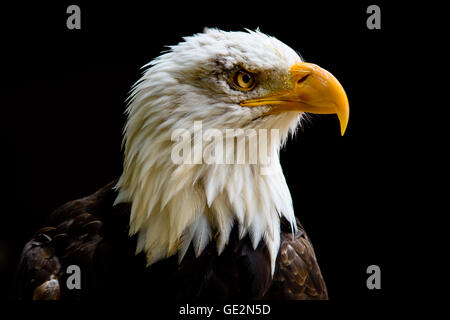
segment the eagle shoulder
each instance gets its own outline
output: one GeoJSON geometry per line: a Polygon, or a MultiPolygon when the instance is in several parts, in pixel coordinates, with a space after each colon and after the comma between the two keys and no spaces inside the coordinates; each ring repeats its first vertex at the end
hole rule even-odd
{"type": "Polygon", "coordinates": [[[91,266],[97,246],[103,238],[102,225],[102,209],[110,208],[113,200],[114,193],[113,189],[114,181],[88,197],[68,202],[55,210],[48,218],[44,227],[40,228],[25,245],[21,255],[16,273],[16,294],[20,300],[56,300],[71,294],[65,288],[68,275],[66,270],[69,265],[76,265],[85,269],[91,266]]]}
{"type": "MultiPolygon", "coordinates": [[[[289,300],[327,300],[328,296],[327,289],[317,261],[313,247],[301,224],[297,219],[298,230],[293,236],[290,231],[286,230],[281,233],[281,240],[276,269],[270,290],[267,295],[267,298],[289,300]]],[[[288,229],[286,225],[286,221],[282,221],[282,229],[288,229]]]]}

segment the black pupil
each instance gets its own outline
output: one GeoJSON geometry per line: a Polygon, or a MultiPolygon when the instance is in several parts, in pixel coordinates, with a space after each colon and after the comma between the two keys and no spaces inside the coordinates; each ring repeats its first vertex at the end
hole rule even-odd
{"type": "Polygon", "coordinates": [[[249,75],[248,74],[244,74],[242,77],[243,82],[246,83],[250,82],[251,79],[249,75]]]}

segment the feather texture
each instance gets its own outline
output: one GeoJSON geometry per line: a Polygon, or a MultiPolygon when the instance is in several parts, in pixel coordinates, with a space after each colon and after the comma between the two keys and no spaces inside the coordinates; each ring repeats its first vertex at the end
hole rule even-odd
{"type": "Polygon", "coordinates": [[[289,134],[294,132],[301,115],[297,112],[261,117],[266,108],[242,108],[237,103],[250,95],[263,94],[286,84],[286,78],[291,65],[302,60],[294,51],[279,41],[259,32],[240,32],[228,33],[213,29],[201,34],[190,37],[148,64],[145,73],[133,88],[127,111],[128,119],[124,132],[125,160],[123,173],[117,185],[119,193],[116,203],[131,202],[130,235],[138,233],[137,253],[145,250],[150,264],[179,252],[179,257],[183,257],[189,241],[195,241],[196,254],[200,254],[208,241],[215,239],[218,252],[222,252],[227,243],[233,225],[238,225],[241,238],[248,233],[255,249],[261,240],[265,241],[272,256],[272,271],[279,244],[279,218],[284,217],[296,228],[291,197],[285,181],[279,161],[279,150],[289,134]],[[271,78],[267,86],[261,85],[258,92],[246,93],[230,88],[227,77],[236,65],[241,65],[250,70],[257,70],[262,78],[271,78]],[[182,156],[193,161],[189,163],[174,163],[171,159],[174,142],[171,137],[176,130],[184,130],[189,138],[178,146],[183,150],[189,150],[182,156]],[[214,154],[215,149],[224,151],[222,163],[205,163],[201,156],[214,154]],[[214,133],[227,138],[229,142],[223,150],[225,140],[216,141],[214,133]],[[274,138],[269,134],[271,129],[277,129],[278,136],[274,138]],[[257,154],[257,164],[249,161],[257,154]],[[200,153],[195,149],[199,142],[202,147],[200,153]],[[237,159],[246,160],[243,164],[236,164],[237,159]],[[259,141],[268,140],[268,147],[259,141]],[[198,122],[203,132],[199,133],[198,122]],[[263,161],[268,156],[270,163],[263,161]],[[212,238],[209,233],[218,234],[212,238]]]}
{"type": "Polygon", "coordinates": [[[275,270],[271,270],[272,258],[270,251],[278,246],[277,239],[261,241],[255,249],[249,236],[239,237],[237,225],[232,227],[227,244],[219,256],[215,243],[211,241],[213,234],[207,219],[203,214],[199,216],[183,235],[178,256],[158,261],[147,267],[148,262],[165,253],[164,248],[154,250],[155,255],[148,257],[146,253],[134,254],[140,232],[130,238],[128,232],[131,204],[112,205],[117,194],[114,188],[116,181],[105,186],[94,194],[65,204],[53,212],[45,223],[45,227],[38,230],[24,248],[17,271],[16,281],[17,297],[26,300],[51,300],[55,299],[72,300],[95,300],[104,299],[109,302],[116,300],[143,301],[174,301],[211,300],[216,302],[224,300],[271,299],[327,299],[327,291],[311,244],[299,222],[297,231],[292,238],[290,223],[284,218],[280,219],[279,250],[274,264],[275,270]],[[81,272],[81,290],[70,290],[66,284],[68,275],[66,271],[69,265],[79,265],[81,272]]]}

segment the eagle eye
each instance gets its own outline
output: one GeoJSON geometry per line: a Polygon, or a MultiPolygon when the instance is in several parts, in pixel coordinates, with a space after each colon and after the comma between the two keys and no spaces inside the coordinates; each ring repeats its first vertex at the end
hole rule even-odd
{"type": "Polygon", "coordinates": [[[241,67],[235,71],[234,71],[232,75],[231,80],[234,86],[238,89],[242,91],[249,91],[253,89],[255,87],[256,83],[256,78],[254,74],[248,71],[241,67]]]}

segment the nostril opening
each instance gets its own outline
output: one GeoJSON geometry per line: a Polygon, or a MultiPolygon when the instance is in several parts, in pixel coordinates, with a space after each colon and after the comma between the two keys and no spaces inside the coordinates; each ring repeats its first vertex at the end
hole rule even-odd
{"type": "Polygon", "coordinates": [[[309,76],[309,74],[306,75],[298,80],[297,83],[298,84],[300,84],[306,80],[309,76]]]}

